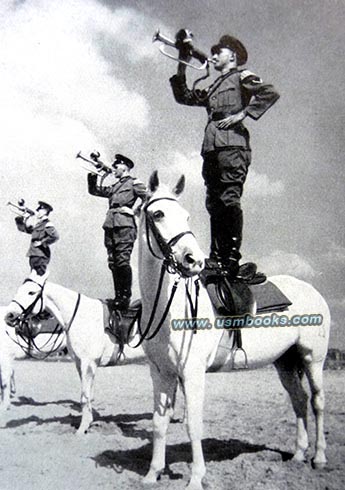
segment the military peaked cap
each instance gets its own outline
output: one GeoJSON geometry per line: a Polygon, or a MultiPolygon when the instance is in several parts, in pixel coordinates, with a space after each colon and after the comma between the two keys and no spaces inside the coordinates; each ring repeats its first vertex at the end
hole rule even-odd
{"type": "Polygon", "coordinates": [[[217,49],[224,48],[228,48],[235,52],[237,56],[238,65],[242,65],[246,63],[248,58],[248,54],[246,49],[242,42],[236,38],[230,35],[223,35],[220,39],[217,45],[211,47],[211,52],[215,52],[217,49]]]}
{"type": "Polygon", "coordinates": [[[38,206],[37,210],[38,209],[42,208],[47,210],[49,212],[53,211],[53,207],[49,204],[43,201],[38,201],[38,206]]]}
{"type": "Polygon", "coordinates": [[[115,166],[115,165],[120,163],[125,165],[130,169],[134,168],[134,164],[132,160],[125,156],[120,154],[115,154],[115,160],[112,165],[115,166]]]}

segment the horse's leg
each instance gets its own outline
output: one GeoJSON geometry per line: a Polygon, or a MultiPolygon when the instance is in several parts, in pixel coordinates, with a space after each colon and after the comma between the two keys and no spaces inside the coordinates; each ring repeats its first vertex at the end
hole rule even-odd
{"type": "Polygon", "coordinates": [[[12,370],[11,378],[10,383],[10,395],[13,396],[16,394],[16,390],[15,375],[14,370],[12,370]]]}
{"type": "Polygon", "coordinates": [[[165,465],[166,441],[166,435],[169,423],[174,411],[174,405],[176,396],[177,382],[177,377],[171,376],[165,376],[160,373],[154,365],[150,365],[151,375],[153,384],[154,398],[153,429],[153,453],[149,470],[142,483],[149,484],[156,482],[160,475],[164,471],[165,465]]]}
{"type": "Polygon", "coordinates": [[[311,400],[312,409],[315,417],[316,427],[315,455],[313,459],[313,465],[317,468],[322,468],[326,465],[327,461],[325,454],[326,442],[324,432],[324,408],[325,400],[323,386],[323,360],[318,362],[305,362],[305,370],[310,386],[312,395],[311,400]]]}
{"type": "Polygon", "coordinates": [[[10,407],[11,380],[12,372],[12,368],[6,365],[8,360],[4,359],[3,364],[0,368],[0,372],[1,394],[1,398],[2,404],[1,402],[0,409],[3,411],[8,410],[10,407]]]}
{"type": "Polygon", "coordinates": [[[299,369],[299,365],[296,361],[296,351],[288,351],[274,363],[282,383],[289,395],[292,403],[293,408],[297,418],[297,426],[296,449],[293,459],[296,461],[301,462],[305,460],[305,453],[308,447],[307,418],[308,396],[302,385],[302,375],[299,369]]]}
{"type": "Polygon", "coordinates": [[[185,375],[184,382],[184,390],[186,399],[187,417],[187,430],[191,442],[192,452],[192,458],[191,479],[187,488],[189,490],[202,490],[202,480],[206,472],[206,470],[201,442],[202,438],[203,424],[203,409],[205,385],[205,374],[203,366],[195,366],[193,371],[185,375]]]}
{"type": "Polygon", "coordinates": [[[80,425],[77,431],[77,435],[85,434],[90,426],[93,420],[91,398],[96,369],[96,362],[88,359],[77,359],[76,362],[77,369],[81,380],[81,404],[82,416],[80,425]]]}

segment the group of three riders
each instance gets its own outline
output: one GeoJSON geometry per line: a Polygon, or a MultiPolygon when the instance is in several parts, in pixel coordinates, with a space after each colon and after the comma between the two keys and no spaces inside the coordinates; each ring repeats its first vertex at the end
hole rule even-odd
{"type": "MultiPolygon", "coordinates": [[[[242,237],[243,218],[240,200],[251,159],[249,133],[243,123],[244,119],[248,117],[257,120],[280,98],[273,86],[263,82],[260,77],[243,67],[247,61],[248,56],[246,48],[239,40],[230,35],[225,35],[211,48],[212,60],[215,70],[221,74],[205,89],[188,88],[186,81],[186,67],[191,55],[191,46],[189,38],[180,47],[177,73],[169,79],[175,99],[179,104],[206,107],[208,117],[202,148],[203,165],[202,174],[206,188],[206,207],[210,217],[210,229],[211,237],[209,267],[220,267],[231,279],[238,275],[242,237]]],[[[100,175],[88,174],[88,192],[94,196],[105,197],[109,199],[109,207],[103,227],[104,231],[104,242],[108,256],[108,265],[113,275],[115,294],[114,308],[126,310],[130,303],[132,284],[132,274],[130,259],[137,233],[133,207],[137,199],[145,200],[147,193],[145,185],[130,174],[134,164],[132,160],[120,154],[116,154],[112,167],[112,173],[116,179],[115,183],[106,184],[106,174],[100,175]]],[[[25,215],[16,217],[17,229],[33,234],[28,254],[31,268],[41,275],[45,274],[50,258],[50,245],[59,239],[57,231],[49,219],[49,215],[53,208],[46,202],[40,201],[34,217],[25,215]]]]}

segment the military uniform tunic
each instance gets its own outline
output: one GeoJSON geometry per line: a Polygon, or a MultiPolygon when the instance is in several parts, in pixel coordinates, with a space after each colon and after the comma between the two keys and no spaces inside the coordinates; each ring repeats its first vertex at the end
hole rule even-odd
{"type": "MultiPolygon", "coordinates": [[[[239,203],[243,192],[243,187],[251,160],[249,133],[242,121],[237,123],[226,129],[217,128],[217,122],[229,116],[244,111],[246,115],[256,120],[260,118],[278,99],[279,95],[271,85],[265,83],[256,75],[246,69],[242,70],[235,68],[227,73],[218,77],[208,89],[192,91],[186,86],[186,79],[184,75],[175,75],[170,80],[174,96],[177,102],[185,105],[206,107],[208,120],[205,130],[201,153],[204,159],[202,174],[206,187],[206,206],[211,218],[211,232],[212,238],[211,249],[219,247],[221,242],[226,243],[228,234],[236,239],[239,247],[242,235],[242,211],[239,203]],[[214,245],[218,238],[218,246],[214,245]]],[[[231,243],[227,244],[222,255],[227,255],[231,243]]]]}
{"type": "Polygon", "coordinates": [[[88,174],[88,189],[89,193],[95,196],[108,198],[109,206],[103,226],[105,233],[105,244],[108,254],[108,262],[109,268],[113,270],[116,267],[121,267],[130,263],[130,258],[137,235],[137,230],[134,217],[133,206],[138,198],[145,199],[146,195],[146,187],[142,182],[131,176],[127,176],[122,178],[114,184],[105,186],[102,180],[98,184],[98,177],[94,174],[88,174]]]}
{"type": "Polygon", "coordinates": [[[45,273],[51,256],[50,245],[54,243],[59,239],[59,235],[53,224],[49,220],[47,215],[40,219],[36,219],[31,217],[26,220],[21,215],[15,218],[17,227],[20,231],[31,234],[31,241],[29,249],[26,255],[29,259],[30,265],[32,269],[36,270],[37,274],[42,275],[45,273]],[[38,247],[36,244],[37,242],[42,242],[38,247]]]}

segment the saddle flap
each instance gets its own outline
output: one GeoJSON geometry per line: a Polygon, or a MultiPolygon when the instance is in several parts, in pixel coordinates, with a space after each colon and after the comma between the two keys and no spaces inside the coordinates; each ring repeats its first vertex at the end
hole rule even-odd
{"type": "Polygon", "coordinates": [[[123,346],[131,341],[135,334],[134,323],[140,318],[142,309],[142,304],[140,300],[134,301],[126,311],[122,311],[114,309],[112,300],[106,300],[104,304],[104,327],[109,330],[112,335],[114,335],[120,346],[123,346]]]}

